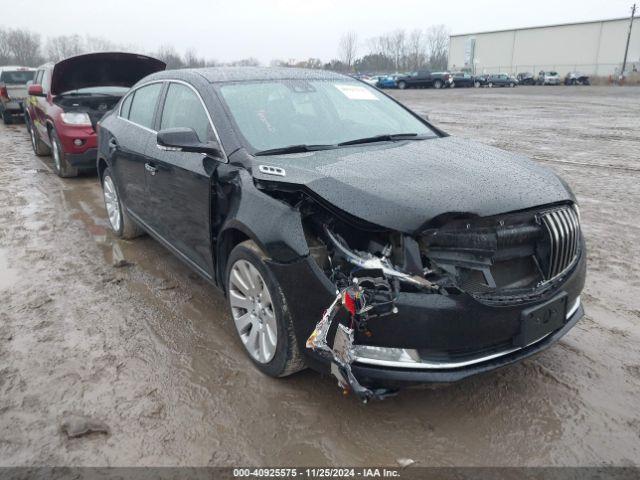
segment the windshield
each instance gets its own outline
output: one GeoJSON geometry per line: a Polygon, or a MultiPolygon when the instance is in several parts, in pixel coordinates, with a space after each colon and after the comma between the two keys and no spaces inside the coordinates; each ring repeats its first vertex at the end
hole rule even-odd
{"type": "Polygon", "coordinates": [[[219,89],[239,129],[252,148],[258,151],[276,149],[294,145],[333,145],[359,139],[383,135],[414,134],[420,138],[436,136],[431,129],[400,106],[376,90],[358,82],[327,80],[284,80],[250,83],[225,84],[219,89]]]}
{"type": "Polygon", "coordinates": [[[96,87],[90,87],[67,91],[62,93],[61,95],[72,95],[76,94],[81,95],[90,95],[92,94],[107,95],[123,96],[129,89],[128,87],[110,86],[98,86],[96,87]]]}
{"type": "Polygon", "coordinates": [[[11,84],[25,84],[29,81],[33,80],[35,71],[3,71],[0,75],[0,83],[11,84]]]}

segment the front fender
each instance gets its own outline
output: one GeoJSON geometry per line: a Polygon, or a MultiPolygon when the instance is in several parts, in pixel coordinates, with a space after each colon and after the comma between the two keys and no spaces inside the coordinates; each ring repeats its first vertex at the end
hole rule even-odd
{"type": "Polygon", "coordinates": [[[233,183],[235,192],[230,199],[229,212],[220,231],[220,235],[224,236],[225,232],[231,230],[239,231],[256,242],[267,255],[271,259],[278,262],[287,263],[310,253],[305,238],[299,211],[283,202],[270,197],[255,187],[252,176],[245,169],[239,169],[233,183]]]}

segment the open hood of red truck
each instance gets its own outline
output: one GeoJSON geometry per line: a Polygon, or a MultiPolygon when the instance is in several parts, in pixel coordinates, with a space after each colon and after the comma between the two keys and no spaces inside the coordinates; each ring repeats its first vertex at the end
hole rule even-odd
{"type": "Polygon", "coordinates": [[[63,60],[54,65],[51,82],[51,94],[55,95],[83,88],[103,86],[115,86],[130,87],[138,81],[148,75],[166,69],[166,64],[160,60],[144,55],[116,52],[105,52],[80,55],[63,60]]]}

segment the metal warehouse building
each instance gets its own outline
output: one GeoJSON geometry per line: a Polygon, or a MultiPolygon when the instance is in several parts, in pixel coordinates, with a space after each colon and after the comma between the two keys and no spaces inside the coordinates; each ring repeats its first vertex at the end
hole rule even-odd
{"type": "MultiPolygon", "coordinates": [[[[629,17],[614,19],[475,33],[452,35],[450,39],[449,52],[449,70],[468,69],[476,73],[510,73],[531,72],[536,74],[541,70],[556,70],[562,75],[570,71],[579,71],[587,74],[607,76],[615,73],[621,69],[629,26],[629,17]]],[[[636,18],[630,42],[627,64],[627,71],[640,70],[640,25],[636,18]]]]}

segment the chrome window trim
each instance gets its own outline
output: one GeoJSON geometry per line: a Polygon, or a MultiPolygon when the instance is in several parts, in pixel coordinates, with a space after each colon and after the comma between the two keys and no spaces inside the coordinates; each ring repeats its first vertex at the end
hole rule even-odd
{"type": "MultiPolygon", "coordinates": [[[[173,79],[162,79],[158,80],[154,80],[137,86],[122,97],[118,109],[117,118],[118,118],[156,135],[157,131],[138,124],[129,120],[121,116],[121,109],[127,97],[134,94],[138,89],[157,83],[175,83],[184,85],[191,89],[195,93],[201,104],[206,114],[211,127],[214,133],[216,140],[220,146],[224,157],[222,162],[227,163],[229,161],[223,146],[218,132],[213,121],[209,111],[201,95],[195,87],[189,83],[181,80],[173,79]]],[[[161,123],[162,115],[164,108],[164,103],[161,107],[160,118],[161,123]]]]}
{"type": "Polygon", "coordinates": [[[163,79],[164,80],[156,80],[145,83],[134,88],[130,90],[127,94],[123,96],[120,102],[118,107],[117,118],[118,118],[151,133],[158,133],[154,130],[139,124],[121,116],[121,110],[126,98],[134,94],[137,90],[150,85],[158,83],[164,84],[167,81],[163,79]]]}
{"type": "MultiPolygon", "coordinates": [[[[354,362],[358,364],[408,369],[432,370],[445,369],[455,369],[484,362],[510,354],[528,347],[537,343],[543,340],[554,332],[551,332],[523,347],[519,347],[506,350],[489,355],[469,360],[458,362],[411,362],[373,359],[355,356],[354,362]]],[[[568,321],[578,310],[581,304],[580,296],[579,295],[565,316],[568,321]]]]}

